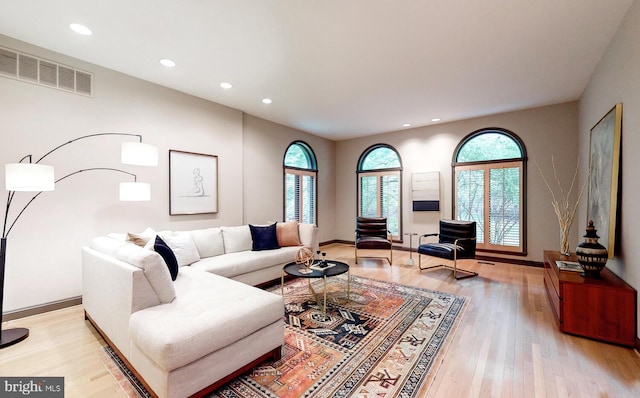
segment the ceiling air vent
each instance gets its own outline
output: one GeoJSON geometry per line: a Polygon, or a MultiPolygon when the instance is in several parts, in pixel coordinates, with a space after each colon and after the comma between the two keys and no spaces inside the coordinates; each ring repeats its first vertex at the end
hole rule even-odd
{"type": "Polygon", "coordinates": [[[75,71],[70,68],[62,66],[58,66],[58,84],[60,88],[73,91],[75,88],[75,71]]]}
{"type": "Polygon", "coordinates": [[[17,53],[0,48],[0,75],[3,75],[13,77],[17,77],[17,53]]]}
{"type": "Polygon", "coordinates": [[[22,79],[37,82],[38,80],[38,61],[36,58],[20,54],[19,53],[18,62],[19,78],[22,79]]]}
{"type": "Polygon", "coordinates": [[[88,95],[92,95],[92,76],[91,74],[78,71],[75,71],[75,88],[77,93],[88,95]]]}
{"type": "Polygon", "coordinates": [[[93,96],[93,74],[88,72],[84,71],[9,49],[0,47],[0,76],[29,82],[48,87],[60,89],[65,91],[88,96],[93,96]]]}
{"type": "Polygon", "coordinates": [[[41,84],[49,85],[56,87],[57,85],[57,65],[50,62],[44,61],[39,61],[39,79],[41,84]]]}

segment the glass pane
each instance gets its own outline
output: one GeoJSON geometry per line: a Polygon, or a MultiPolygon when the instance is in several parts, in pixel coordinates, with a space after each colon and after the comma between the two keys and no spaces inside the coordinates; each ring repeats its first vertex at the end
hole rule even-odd
{"type": "Polygon", "coordinates": [[[307,152],[300,144],[294,144],[289,147],[285,155],[284,164],[285,166],[309,169],[311,168],[310,160],[307,152]]]}
{"type": "Polygon", "coordinates": [[[399,198],[400,196],[400,183],[398,175],[383,175],[382,177],[381,190],[381,203],[382,217],[387,217],[387,227],[393,236],[399,236],[400,214],[399,198]]]}
{"type": "Polygon", "coordinates": [[[485,229],[484,220],[484,170],[462,170],[456,172],[456,219],[466,221],[476,221],[477,225],[477,243],[484,243],[484,233],[485,229]]]}
{"type": "Polygon", "coordinates": [[[360,181],[360,216],[367,217],[377,217],[377,176],[361,176],[360,181]]]}
{"type": "Polygon", "coordinates": [[[314,177],[305,175],[306,176],[302,176],[302,183],[303,187],[302,196],[302,203],[303,209],[302,214],[302,218],[301,222],[313,224],[315,223],[315,191],[314,193],[315,186],[314,181],[314,177]]]}
{"type": "Polygon", "coordinates": [[[515,167],[514,168],[494,169],[490,169],[490,196],[489,200],[490,214],[490,243],[498,245],[513,246],[517,247],[520,246],[520,175],[519,168],[515,167]]]}
{"type": "Polygon", "coordinates": [[[296,190],[297,183],[296,185],[297,175],[287,173],[285,176],[285,221],[297,220],[296,213],[296,202],[296,194],[297,188],[296,190]]]}
{"type": "Polygon", "coordinates": [[[522,153],[520,147],[511,137],[501,133],[485,133],[476,136],[465,143],[459,151],[457,155],[457,162],[465,162],[522,158],[522,153]]]}
{"type": "Polygon", "coordinates": [[[397,154],[393,149],[385,147],[381,147],[375,149],[368,153],[362,163],[360,170],[371,170],[400,167],[400,162],[399,158],[397,154]]]}

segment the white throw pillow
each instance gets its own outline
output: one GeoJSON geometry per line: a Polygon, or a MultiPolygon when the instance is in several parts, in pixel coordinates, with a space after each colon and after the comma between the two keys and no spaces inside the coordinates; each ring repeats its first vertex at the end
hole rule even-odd
{"type": "Polygon", "coordinates": [[[158,234],[165,242],[173,252],[175,256],[179,266],[184,266],[189,265],[201,259],[200,256],[191,236],[188,232],[176,232],[172,233],[162,232],[158,234]]]}
{"type": "Polygon", "coordinates": [[[243,251],[248,251],[252,250],[252,241],[250,229],[248,225],[241,225],[243,226],[227,227],[221,227],[223,237],[225,253],[231,253],[243,251]]]}
{"type": "Polygon", "coordinates": [[[200,257],[203,258],[211,257],[224,254],[224,244],[221,228],[210,228],[206,229],[189,231],[190,234],[198,250],[200,257]]]}

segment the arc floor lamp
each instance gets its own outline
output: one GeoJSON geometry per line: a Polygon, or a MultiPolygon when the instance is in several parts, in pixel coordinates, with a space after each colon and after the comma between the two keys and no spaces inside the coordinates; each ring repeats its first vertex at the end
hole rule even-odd
{"type": "MultiPolygon", "coordinates": [[[[101,136],[123,136],[138,137],[139,142],[126,141],[122,142],[121,153],[121,162],[124,164],[144,166],[158,166],[158,151],[155,146],[143,143],[141,135],[127,133],[109,132],[86,135],[79,137],[55,147],[33,163],[31,155],[24,156],[18,163],[6,164],[5,169],[5,183],[8,194],[4,217],[2,235],[0,245],[0,321],[2,320],[3,312],[4,285],[7,238],[13,227],[23,213],[43,192],[54,190],[56,183],[77,174],[90,171],[111,171],[126,174],[133,177],[133,182],[120,182],[120,201],[150,201],[150,184],[137,182],[137,175],[120,169],[107,167],[96,167],[77,170],[60,178],[55,179],[53,166],[40,164],[41,161],[52,153],[68,145],[80,140],[101,136]],[[20,191],[31,192],[38,192],[13,217],[13,221],[9,220],[12,215],[10,210],[15,193],[20,191]]],[[[29,334],[29,330],[25,328],[15,328],[3,330],[0,322],[0,349],[17,343],[27,338],[29,334]]]]}

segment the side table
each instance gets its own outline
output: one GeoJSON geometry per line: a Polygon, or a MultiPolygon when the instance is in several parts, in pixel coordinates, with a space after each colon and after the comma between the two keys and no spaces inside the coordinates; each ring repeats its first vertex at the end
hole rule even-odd
{"type": "Polygon", "coordinates": [[[404,233],[404,235],[408,235],[410,243],[409,248],[410,257],[409,258],[407,261],[407,265],[409,266],[413,266],[414,265],[414,261],[412,257],[412,252],[413,254],[412,247],[412,238],[419,234],[412,232],[408,233],[404,233]]]}

